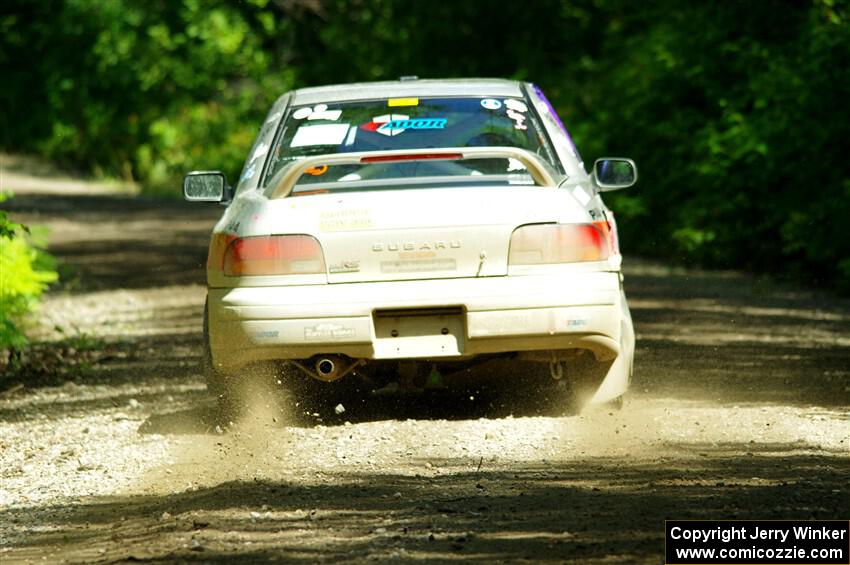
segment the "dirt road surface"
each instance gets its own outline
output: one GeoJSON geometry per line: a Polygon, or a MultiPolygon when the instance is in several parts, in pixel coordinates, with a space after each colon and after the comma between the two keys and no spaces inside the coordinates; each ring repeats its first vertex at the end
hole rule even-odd
{"type": "Polygon", "coordinates": [[[665,519],[850,518],[850,303],[832,296],[789,288],[735,273],[690,271],[626,257],[626,283],[638,336],[634,386],[622,412],[598,410],[571,417],[539,416],[517,382],[507,395],[517,397],[516,406],[492,405],[486,396],[455,392],[358,399],[343,404],[346,412],[302,419],[260,403],[247,419],[221,428],[198,370],[204,290],[202,267],[209,230],[221,208],[133,197],[84,183],[41,177],[7,159],[2,183],[18,195],[5,205],[19,221],[50,226],[50,250],[64,262],[69,284],[48,296],[40,315],[43,340],[76,333],[98,336],[110,355],[82,377],[59,387],[25,388],[0,399],[0,562],[305,562],[661,562],[665,519]]]}

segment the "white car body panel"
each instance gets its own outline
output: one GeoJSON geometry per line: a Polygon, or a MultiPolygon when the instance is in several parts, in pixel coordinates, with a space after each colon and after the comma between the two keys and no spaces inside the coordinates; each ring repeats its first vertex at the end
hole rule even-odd
{"type": "MultiPolygon", "coordinates": [[[[507,254],[511,234],[520,225],[542,223],[581,223],[590,220],[587,211],[578,203],[570,190],[534,187],[411,190],[317,195],[279,199],[268,199],[258,195],[234,203],[216,227],[216,231],[224,231],[242,237],[270,234],[310,234],[317,238],[322,246],[329,270],[326,281],[332,283],[472,276],[501,276],[507,274],[507,254]],[[348,261],[359,261],[358,272],[334,272],[333,267],[348,261]],[[438,271],[428,271],[428,259],[433,260],[435,267],[444,266],[438,271]],[[391,269],[390,260],[402,263],[397,269],[391,269]]],[[[287,284],[278,277],[262,277],[262,280],[238,282],[247,285],[287,284]]],[[[212,271],[209,282],[211,286],[235,284],[212,271]]]]}
{"type": "MultiPolygon", "coordinates": [[[[628,388],[634,351],[634,330],[622,286],[621,257],[616,249],[606,260],[556,265],[508,265],[511,234],[520,226],[531,224],[584,224],[612,217],[595,190],[592,181],[552,120],[542,119],[566,171],[556,187],[516,186],[437,188],[348,192],[272,198],[259,185],[265,152],[256,147],[271,146],[275,128],[289,103],[307,104],[378,97],[442,95],[523,96],[526,89],[518,82],[493,80],[465,81],[457,80],[363,84],[311,89],[286,94],[274,106],[258,137],[245,169],[237,193],[213,232],[237,238],[278,234],[304,234],[316,237],[324,254],[326,273],[298,275],[226,276],[220,268],[208,268],[209,348],[214,368],[231,374],[256,361],[306,360],[319,355],[345,355],[358,360],[421,359],[471,359],[478,355],[509,354],[545,362],[567,360],[575,350],[590,351],[600,363],[611,364],[591,401],[604,402],[621,396],[628,388]]],[[[541,115],[550,111],[528,91],[528,99],[541,115]]]]}

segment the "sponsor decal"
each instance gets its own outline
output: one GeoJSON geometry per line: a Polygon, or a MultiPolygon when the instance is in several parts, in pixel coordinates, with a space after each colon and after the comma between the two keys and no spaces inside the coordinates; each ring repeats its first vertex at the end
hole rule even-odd
{"type": "Polygon", "coordinates": [[[414,97],[409,98],[396,98],[388,99],[388,107],[402,107],[417,106],[419,103],[419,99],[414,97]]]}
{"type": "Polygon", "coordinates": [[[423,260],[406,260],[382,261],[380,265],[382,273],[409,273],[439,271],[453,271],[457,270],[456,259],[425,259],[423,260]]]}
{"type": "Polygon", "coordinates": [[[308,174],[314,176],[318,176],[322,175],[327,172],[329,167],[326,165],[321,165],[319,166],[311,167],[305,170],[305,174],[308,174]]]}
{"type": "Polygon", "coordinates": [[[328,106],[325,104],[318,104],[312,108],[308,107],[299,108],[293,112],[293,118],[300,120],[306,118],[309,120],[322,120],[337,121],[340,117],[343,110],[328,110],[328,106]]]}
{"type": "Polygon", "coordinates": [[[534,84],[534,90],[542,104],[537,104],[537,106],[541,111],[545,119],[551,123],[555,124],[563,133],[566,137],[570,150],[575,157],[581,161],[581,158],[569,134],[554,108],[539,87],[534,84]]]}
{"type": "Polygon", "coordinates": [[[355,329],[332,323],[323,323],[310,327],[304,327],[304,334],[305,340],[316,340],[339,339],[354,337],[356,333],[355,329]]]}
{"type": "Polygon", "coordinates": [[[333,274],[338,273],[351,273],[360,271],[360,260],[346,260],[339,263],[331,264],[329,267],[329,273],[333,274]]]}
{"type": "Polygon", "coordinates": [[[348,124],[325,124],[321,125],[300,126],[289,145],[294,148],[299,147],[329,145],[339,145],[344,141],[348,133],[349,128],[348,124]]]}
{"type": "Polygon", "coordinates": [[[319,226],[321,231],[325,232],[348,231],[362,229],[368,229],[374,226],[368,209],[354,209],[352,210],[342,210],[322,212],[319,218],[319,226]]]}
{"type": "MultiPolygon", "coordinates": [[[[360,125],[360,129],[367,131],[377,131],[382,128],[387,124],[396,120],[405,120],[409,119],[409,115],[395,114],[380,115],[382,116],[373,117],[371,121],[364,124],[360,125]]],[[[403,132],[405,130],[400,130],[383,129],[379,132],[389,136],[393,136],[403,132]]]]}
{"type": "Polygon", "coordinates": [[[497,110],[501,108],[503,104],[499,100],[491,98],[485,98],[487,99],[482,99],[480,103],[483,108],[490,110],[497,110]]]}
{"type": "Polygon", "coordinates": [[[507,112],[507,116],[515,122],[515,129],[522,130],[527,130],[527,126],[525,124],[526,116],[522,113],[508,108],[507,112]]]}
{"type": "Polygon", "coordinates": [[[513,99],[505,99],[505,106],[509,109],[518,112],[524,113],[528,111],[526,104],[519,100],[513,99]]]}
{"type": "Polygon", "coordinates": [[[410,118],[409,116],[400,114],[388,114],[380,116],[374,117],[371,121],[361,125],[360,129],[367,131],[374,131],[383,135],[390,136],[394,136],[409,130],[423,130],[444,129],[447,122],[447,118],[410,118]]]}
{"type": "Polygon", "coordinates": [[[254,332],[254,337],[257,339],[273,339],[279,336],[279,330],[262,330],[254,332]]]}

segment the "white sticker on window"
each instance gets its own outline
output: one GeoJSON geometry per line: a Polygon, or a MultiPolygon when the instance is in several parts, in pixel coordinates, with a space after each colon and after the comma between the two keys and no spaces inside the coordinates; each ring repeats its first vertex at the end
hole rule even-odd
{"type": "Polygon", "coordinates": [[[296,132],[290,144],[290,147],[298,147],[328,145],[339,145],[344,141],[349,130],[349,124],[324,124],[322,125],[302,126],[296,132]]]}
{"type": "Polygon", "coordinates": [[[519,112],[527,112],[527,106],[522,102],[518,100],[514,99],[505,99],[505,106],[509,109],[519,112]]]}
{"type": "Polygon", "coordinates": [[[322,120],[335,121],[339,119],[341,115],[342,111],[340,110],[330,110],[323,112],[315,112],[311,114],[308,118],[308,120],[322,120]]]}
{"type": "Polygon", "coordinates": [[[339,109],[333,110],[328,110],[328,106],[325,104],[318,104],[312,108],[308,107],[300,108],[294,111],[292,115],[294,119],[322,120],[335,121],[339,119],[343,111],[339,109]]]}

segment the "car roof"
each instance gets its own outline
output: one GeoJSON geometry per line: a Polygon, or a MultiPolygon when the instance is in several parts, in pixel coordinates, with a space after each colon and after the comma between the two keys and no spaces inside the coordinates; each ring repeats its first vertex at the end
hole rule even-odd
{"type": "Polygon", "coordinates": [[[393,81],[355,83],[304,88],[292,91],[291,103],[296,105],[386,98],[415,97],[491,96],[498,97],[522,97],[521,82],[503,79],[467,78],[463,79],[412,79],[393,81]]]}

